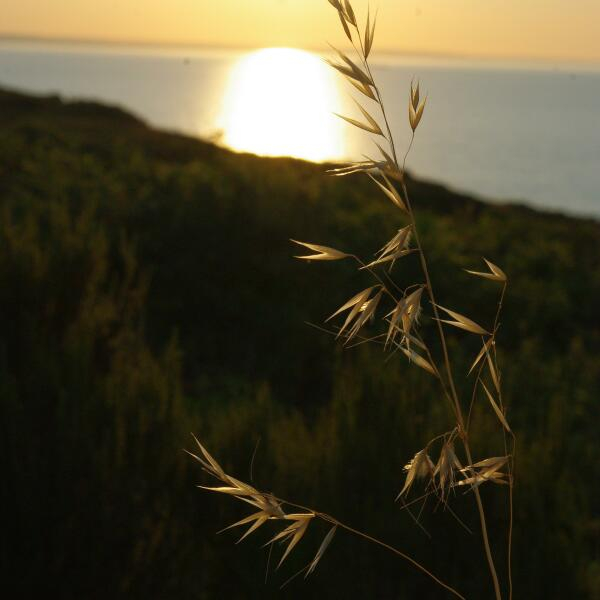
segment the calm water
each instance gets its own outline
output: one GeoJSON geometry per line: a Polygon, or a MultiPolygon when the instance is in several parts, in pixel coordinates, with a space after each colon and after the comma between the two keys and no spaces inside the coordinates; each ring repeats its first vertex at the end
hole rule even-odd
{"type": "MultiPolygon", "coordinates": [[[[600,217],[600,72],[591,68],[486,64],[455,61],[380,60],[373,72],[380,82],[395,136],[401,149],[408,139],[407,96],[411,77],[418,77],[428,95],[427,110],[407,165],[418,175],[443,182],[451,186],[493,199],[523,201],[536,206],[600,217]]],[[[237,53],[210,51],[112,49],[76,46],[49,46],[0,43],[0,86],[45,93],[56,92],[70,98],[96,99],[124,106],[157,126],[199,136],[229,138],[224,132],[223,107],[230,104],[232,77],[244,57],[237,53]]],[[[372,144],[344,127],[340,143],[324,154],[355,158],[374,153],[372,144]]],[[[299,119],[302,106],[322,92],[310,90],[294,110],[299,119]]],[[[272,98],[273,94],[259,82],[243,94],[265,94],[272,98]]],[[[269,118],[257,113],[259,131],[267,131],[269,118]]],[[[344,85],[338,100],[343,111],[349,102],[344,85]]],[[[319,131],[329,131],[327,123],[319,131]]]]}

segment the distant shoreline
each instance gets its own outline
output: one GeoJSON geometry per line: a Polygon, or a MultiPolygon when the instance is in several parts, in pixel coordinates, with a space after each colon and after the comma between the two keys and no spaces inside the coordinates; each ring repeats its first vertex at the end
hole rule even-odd
{"type": "MultiPolygon", "coordinates": [[[[0,115],[10,120],[37,112],[49,118],[70,119],[75,127],[79,120],[99,119],[116,130],[125,126],[121,133],[127,137],[126,128],[132,128],[146,135],[163,140],[163,145],[180,144],[193,149],[192,156],[199,148],[203,154],[207,148],[212,148],[218,153],[250,157],[269,163],[279,162],[303,164],[324,169],[329,165],[340,164],[334,161],[317,162],[285,156],[274,157],[257,155],[249,152],[239,152],[212,142],[206,138],[155,126],[145,121],[128,108],[104,102],[93,100],[68,98],[57,94],[36,94],[4,87],[0,81],[0,115]]],[[[570,221],[574,223],[589,223],[600,226],[600,218],[592,214],[576,214],[549,207],[542,207],[528,203],[526,199],[513,199],[484,196],[432,178],[420,176],[412,177],[409,172],[409,177],[425,196],[432,196],[443,199],[451,204],[469,206],[471,210],[479,211],[484,207],[489,207],[500,211],[519,212],[524,215],[537,215],[538,217],[570,221]]]]}

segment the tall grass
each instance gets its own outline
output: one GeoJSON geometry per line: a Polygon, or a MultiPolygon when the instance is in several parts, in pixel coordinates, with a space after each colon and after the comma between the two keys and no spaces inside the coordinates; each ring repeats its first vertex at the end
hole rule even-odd
{"type": "MultiPolygon", "coordinates": [[[[291,240],[311,253],[296,257],[308,261],[353,261],[361,273],[371,277],[370,286],[358,291],[326,320],[339,323],[326,329],[347,347],[368,343],[381,345],[390,357],[404,357],[410,364],[438,382],[441,401],[447,404],[448,427],[424,444],[404,466],[405,480],[396,498],[404,511],[423,499],[432,498],[467,529],[452,508],[451,503],[473,499],[479,520],[482,548],[496,600],[513,595],[511,567],[515,438],[509,424],[502,392],[502,375],[497,356],[496,342],[508,279],[500,267],[484,257],[485,270],[466,269],[467,273],[498,287],[498,304],[490,310],[489,323],[483,325],[453,309],[438,304],[425,250],[421,243],[415,213],[407,190],[405,166],[426,106],[419,83],[410,82],[408,120],[412,133],[403,154],[399,153],[391,131],[381,91],[374,78],[369,60],[375,36],[376,19],[368,12],[365,25],[361,25],[349,0],[328,0],[336,11],[346,37],[354,49],[354,57],[336,49],[337,59],[328,62],[361,94],[362,103],[356,102],[360,116],[339,116],[348,123],[374,137],[378,156],[340,166],[330,171],[333,176],[367,175],[385,198],[395,206],[398,216],[398,230],[374,255],[373,260],[366,260],[349,251],[342,251],[325,245],[291,240]],[[489,538],[485,509],[480,490],[483,485],[505,488],[508,500],[506,541],[494,545],[489,538]],[[448,336],[449,332],[462,336],[453,342],[471,347],[465,335],[478,336],[480,347],[467,374],[473,380],[467,395],[456,382],[448,336]],[[499,450],[495,456],[483,457],[472,447],[470,434],[477,425],[474,406],[481,401],[489,406],[487,418],[495,423],[499,450]],[[400,283],[395,274],[408,261],[417,261],[421,278],[409,284],[400,283]],[[506,554],[507,574],[498,574],[493,546],[503,548],[506,554]],[[417,485],[423,487],[414,499],[408,499],[417,485]]],[[[202,488],[231,496],[253,507],[256,511],[225,529],[248,525],[240,542],[268,522],[279,523],[283,526],[266,544],[283,543],[285,547],[277,566],[281,565],[305,535],[314,521],[321,520],[330,526],[313,560],[297,573],[307,576],[314,571],[338,530],[342,529],[389,550],[412,565],[456,597],[465,598],[458,590],[460,583],[451,585],[434,574],[433,570],[400,549],[317,510],[260,490],[228,474],[197,439],[200,452],[192,455],[208,474],[221,483],[202,488]]]]}

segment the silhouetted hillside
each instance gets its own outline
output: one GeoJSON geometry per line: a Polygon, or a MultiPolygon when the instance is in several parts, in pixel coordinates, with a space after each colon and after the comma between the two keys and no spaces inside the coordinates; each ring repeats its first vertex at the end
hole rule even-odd
{"type": "MultiPolygon", "coordinates": [[[[249,461],[258,442],[254,471],[257,485],[335,515],[402,547],[444,576],[469,598],[487,597],[478,535],[466,533],[446,511],[426,505],[421,521],[435,536],[430,541],[394,500],[403,480],[402,465],[423,442],[446,428],[448,417],[432,383],[399,356],[387,358],[377,348],[364,346],[344,352],[332,337],[304,324],[321,323],[352,294],[368,285],[368,276],[344,265],[296,262],[290,238],[325,244],[370,258],[402,223],[366,178],[330,178],[322,165],[236,154],[193,138],[156,131],[119,108],[0,91],[0,434],[5,482],[0,491],[6,519],[0,550],[3,580],[13,599],[41,592],[62,598],[440,598],[445,596],[407,565],[358,540],[338,535],[312,580],[278,588],[319,545],[316,537],[264,584],[266,558],[254,540],[234,547],[234,535],[213,533],[241,516],[240,508],[195,489],[204,476],[181,451],[196,431],[228,468],[247,479],[249,461]]],[[[598,397],[600,378],[600,223],[479,201],[434,184],[410,180],[409,187],[441,302],[486,324],[493,316],[496,299],[494,285],[472,279],[461,269],[479,267],[482,255],[501,265],[511,278],[500,338],[511,424],[518,434],[515,543],[515,598],[594,598],[600,595],[598,397]]],[[[505,498],[498,492],[487,498],[493,540],[503,545],[505,498]]],[[[474,414],[483,423],[472,435],[479,453],[500,451],[482,416],[490,409],[482,403],[474,414]]],[[[475,533],[478,528],[470,497],[458,494],[451,505],[475,533]]],[[[399,283],[416,280],[417,266],[410,257],[393,271],[399,283]]],[[[474,356],[456,355],[457,372],[464,373],[474,356]]],[[[460,376],[458,386],[467,391],[472,382],[460,376]]]]}

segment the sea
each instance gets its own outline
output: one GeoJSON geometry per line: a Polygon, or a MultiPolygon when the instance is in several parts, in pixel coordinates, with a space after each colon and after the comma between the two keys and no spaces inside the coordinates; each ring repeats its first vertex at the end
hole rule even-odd
{"type": "MultiPolygon", "coordinates": [[[[413,56],[373,55],[373,77],[379,82],[399,155],[403,155],[410,139],[407,114],[410,83],[419,81],[422,98],[428,98],[425,112],[407,161],[407,168],[416,175],[495,202],[514,202],[570,214],[600,218],[600,65],[557,62],[508,62],[413,56]]],[[[223,107],[231,105],[232,78],[256,51],[201,48],[150,47],[13,40],[0,40],[0,87],[39,94],[58,94],[67,99],[94,100],[124,107],[157,128],[180,132],[262,154],[286,154],[286,146],[274,145],[275,153],[259,143],[275,139],[269,132],[269,113],[255,114],[260,126],[254,136],[256,147],[236,147],[223,129],[223,107]]],[[[368,134],[347,127],[335,149],[321,159],[358,160],[378,153],[368,134]]],[[[250,80],[245,89],[238,88],[237,104],[261,105],[261,97],[273,99],[275,86],[289,87],[289,80],[264,72],[270,63],[257,61],[264,77],[250,80]]],[[[322,88],[311,89],[310,76],[300,92],[301,100],[283,120],[299,123],[297,136],[302,133],[303,106],[320,106],[322,88]]],[[[348,106],[349,88],[339,77],[335,79],[344,108],[348,106]]],[[[300,74],[302,62],[291,61],[288,71],[300,74]]],[[[286,54],[274,54],[285,62],[286,54]]],[[[319,65],[329,68],[319,57],[319,65]]],[[[321,145],[318,136],[310,137],[321,145]]],[[[279,110],[283,102],[273,104],[279,110]]]]}

